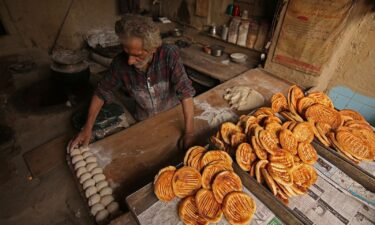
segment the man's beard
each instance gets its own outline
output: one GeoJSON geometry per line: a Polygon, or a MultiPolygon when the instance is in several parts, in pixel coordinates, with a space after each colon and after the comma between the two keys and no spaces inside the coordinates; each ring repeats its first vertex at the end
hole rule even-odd
{"type": "Polygon", "coordinates": [[[146,70],[148,65],[151,61],[153,57],[153,54],[151,54],[145,58],[142,62],[138,62],[134,64],[134,68],[135,67],[139,70],[144,71],[146,70]]]}

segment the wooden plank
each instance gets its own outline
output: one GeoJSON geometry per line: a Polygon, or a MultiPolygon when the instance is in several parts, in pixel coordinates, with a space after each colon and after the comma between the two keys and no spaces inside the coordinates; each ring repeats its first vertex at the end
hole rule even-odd
{"type": "Polygon", "coordinates": [[[141,213],[145,211],[154,204],[158,201],[159,201],[153,192],[153,183],[149,183],[137,191],[133,193],[126,198],[126,202],[131,212],[138,224],[140,224],[138,217],[141,213]]]}
{"type": "Polygon", "coordinates": [[[67,143],[71,139],[72,135],[70,133],[66,133],[34,149],[27,152],[23,155],[24,159],[29,170],[33,177],[38,177],[58,166],[65,161],[65,156],[67,143]]]}
{"type": "MultiPolygon", "coordinates": [[[[182,161],[184,153],[177,148],[177,143],[183,131],[184,121],[180,105],[176,107],[152,117],[118,133],[96,142],[90,145],[90,149],[98,157],[98,162],[103,169],[106,176],[113,184],[117,186],[114,190],[114,194],[117,199],[125,199],[125,197],[144,186],[153,179],[156,172],[161,168],[168,165],[175,164],[182,161]]],[[[256,69],[247,71],[243,74],[208,91],[195,98],[196,101],[209,103],[213,107],[229,107],[228,103],[222,98],[226,88],[232,87],[236,85],[247,85],[262,93],[268,101],[275,92],[285,92],[288,88],[290,83],[270,75],[259,69],[256,69]]],[[[196,143],[203,144],[207,142],[207,138],[213,130],[205,120],[195,119],[196,143]]],[[[203,111],[195,106],[195,116],[200,115],[203,111]]]]}
{"type": "Polygon", "coordinates": [[[296,224],[294,225],[299,225],[304,224],[294,212],[273,195],[270,191],[265,188],[247,173],[243,171],[236,163],[233,163],[234,170],[240,177],[244,186],[249,190],[261,201],[281,220],[286,224],[291,225],[296,224]]]}
{"type": "Polygon", "coordinates": [[[109,225],[137,225],[137,221],[136,220],[132,214],[131,212],[129,212],[122,214],[122,215],[115,219],[110,222],[109,225]]]}
{"type": "Polygon", "coordinates": [[[350,160],[346,158],[346,157],[339,154],[336,150],[329,148],[326,147],[321,144],[316,140],[314,140],[312,144],[313,144],[319,155],[326,159],[335,166],[364,187],[368,190],[374,193],[375,193],[375,177],[370,173],[361,168],[350,160]]]}

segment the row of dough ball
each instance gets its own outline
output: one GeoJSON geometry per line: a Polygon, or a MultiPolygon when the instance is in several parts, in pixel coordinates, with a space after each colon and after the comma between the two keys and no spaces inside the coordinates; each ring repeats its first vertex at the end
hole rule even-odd
{"type": "Polygon", "coordinates": [[[85,191],[85,195],[88,200],[88,205],[90,206],[91,214],[95,216],[96,222],[100,223],[106,219],[110,214],[115,214],[119,209],[118,203],[114,201],[114,199],[112,195],[113,191],[109,186],[102,169],[98,166],[96,157],[90,152],[88,148],[82,148],[78,149],[73,149],[70,153],[72,163],[76,172],[76,175],[85,191]]]}

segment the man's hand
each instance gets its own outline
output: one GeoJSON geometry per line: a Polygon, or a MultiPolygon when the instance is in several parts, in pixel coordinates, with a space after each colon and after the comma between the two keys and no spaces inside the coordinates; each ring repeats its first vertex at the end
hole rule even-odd
{"type": "Polygon", "coordinates": [[[192,134],[184,134],[183,139],[183,148],[186,150],[192,146],[194,141],[194,135],[192,134]]]}
{"type": "Polygon", "coordinates": [[[193,146],[194,142],[194,135],[191,133],[187,134],[182,135],[178,142],[178,148],[181,150],[185,151],[192,146],[193,146]]]}
{"type": "Polygon", "coordinates": [[[90,129],[84,129],[80,132],[70,141],[68,146],[69,150],[71,150],[77,147],[82,146],[87,146],[89,143],[91,138],[92,132],[92,130],[90,129]]]}

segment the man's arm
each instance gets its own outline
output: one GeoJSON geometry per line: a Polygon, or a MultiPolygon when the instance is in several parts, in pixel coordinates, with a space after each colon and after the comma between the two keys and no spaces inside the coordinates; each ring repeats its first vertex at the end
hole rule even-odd
{"type": "Polygon", "coordinates": [[[184,117],[185,125],[185,131],[183,137],[183,147],[185,150],[190,147],[193,143],[194,139],[194,107],[193,98],[190,97],[182,100],[182,104],[184,117]]]}
{"type": "Polygon", "coordinates": [[[68,146],[69,149],[72,149],[81,145],[87,146],[89,144],[92,133],[92,129],[95,123],[97,117],[104,103],[105,102],[109,102],[112,100],[113,92],[119,88],[123,84],[117,72],[121,58],[120,59],[118,55],[112,62],[110,70],[98,84],[91,101],[87,118],[86,122],[84,126],[77,136],[73,138],[70,142],[68,146]]]}
{"type": "Polygon", "coordinates": [[[94,94],[91,101],[90,105],[87,119],[85,125],[75,138],[71,141],[69,145],[69,149],[73,149],[79,145],[87,146],[89,144],[92,133],[92,129],[96,120],[98,114],[104,103],[104,100],[103,100],[96,95],[94,94]]]}
{"type": "Polygon", "coordinates": [[[194,132],[194,107],[193,98],[187,98],[182,100],[182,104],[184,117],[185,125],[185,134],[193,134],[194,132]]]}

